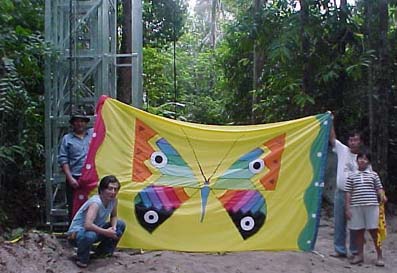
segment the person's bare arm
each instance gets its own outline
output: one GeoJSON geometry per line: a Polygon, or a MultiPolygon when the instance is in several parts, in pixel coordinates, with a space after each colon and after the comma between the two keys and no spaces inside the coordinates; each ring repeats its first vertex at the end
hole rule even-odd
{"type": "Polygon", "coordinates": [[[115,203],[115,205],[110,216],[110,222],[112,227],[116,232],[117,218],[117,211],[118,201],[116,198],[115,203]]]}
{"type": "Polygon", "coordinates": [[[95,232],[104,236],[107,237],[114,239],[118,239],[115,229],[114,230],[112,226],[106,229],[100,227],[94,224],[94,221],[98,213],[99,208],[97,204],[93,203],[88,208],[84,225],[84,229],[95,232]]]}
{"type": "Polygon", "coordinates": [[[379,197],[380,203],[385,204],[387,202],[387,198],[383,189],[379,189],[378,191],[377,189],[377,193],[379,197]]]}

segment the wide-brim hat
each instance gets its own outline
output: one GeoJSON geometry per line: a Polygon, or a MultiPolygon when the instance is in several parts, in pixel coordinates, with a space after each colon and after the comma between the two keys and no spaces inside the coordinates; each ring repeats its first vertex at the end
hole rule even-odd
{"type": "Polygon", "coordinates": [[[85,121],[85,122],[89,122],[90,120],[90,119],[84,111],[78,111],[74,113],[70,116],[69,124],[70,123],[74,123],[72,122],[76,119],[81,119],[85,121]]]}

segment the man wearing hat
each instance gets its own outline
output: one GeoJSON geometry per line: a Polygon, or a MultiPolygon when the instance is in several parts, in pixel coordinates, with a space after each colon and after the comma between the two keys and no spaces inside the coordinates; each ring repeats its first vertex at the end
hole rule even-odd
{"type": "Polygon", "coordinates": [[[79,188],[79,183],[78,181],[81,175],[82,168],[87,156],[90,141],[92,136],[93,128],[87,129],[87,126],[90,119],[84,111],[79,111],[72,114],[69,122],[72,128],[72,132],[66,134],[63,138],[59,148],[58,158],[58,162],[62,170],[66,176],[66,194],[69,212],[69,220],[72,220],[73,216],[72,214],[73,208],[73,193],[75,189],[79,188]]]}

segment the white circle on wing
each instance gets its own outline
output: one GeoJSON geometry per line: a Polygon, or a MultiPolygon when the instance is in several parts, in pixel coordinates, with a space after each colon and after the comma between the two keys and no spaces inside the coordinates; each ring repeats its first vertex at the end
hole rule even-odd
{"type": "Polygon", "coordinates": [[[240,224],[241,228],[245,231],[250,231],[254,228],[255,224],[255,220],[250,216],[246,216],[241,219],[240,224]]]}
{"type": "Polygon", "coordinates": [[[154,224],[158,222],[159,218],[158,213],[153,210],[151,210],[147,211],[144,215],[144,221],[149,224],[154,224]]]}
{"type": "Polygon", "coordinates": [[[162,168],[166,166],[168,161],[167,157],[163,152],[157,151],[159,152],[153,152],[151,156],[151,162],[153,166],[158,168],[162,168]]]}
{"type": "Polygon", "coordinates": [[[257,159],[252,161],[249,163],[249,169],[251,172],[255,174],[261,172],[263,169],[265,165],[263,160],[261,159],[257,159]]]}

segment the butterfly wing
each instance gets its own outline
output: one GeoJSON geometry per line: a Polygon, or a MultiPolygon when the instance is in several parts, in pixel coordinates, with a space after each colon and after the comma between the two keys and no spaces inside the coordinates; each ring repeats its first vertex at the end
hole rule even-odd
{"type": "Polygon", "coordinates": [[[238,230],[243,239],[247,239],[253,235],[262,227],[265,222],[267,213],[266,202],[264,197],[258,191],[252,190],[228,190],[218,198],[229,215],[235,226],[238,230]]]}
{"type": "Polygon", "coordinates": [[[189,166],[167,140],[159,137],[157,133],[141,121],[137,119],[136,132],[137,140],[135,144],[133,166],[133,175],[134,181],[143,182],[150,179],[152,175],[156,176],[155,181],[137,194],[134,200],[136,218],[142,227],[151,233],[164,222],[171,217],[175,210],[179,208],[182,204],[190,198],[185,189],[187,187],[198,188],[198,182],[189,166]],[[153,145],[149,144],[155,140],[153,145]]]}
{"type": "Polygon", "coordinates": [[[142,227],[151,233],[164,222],[171,217],[175,210],[181,206],[189,197],[182,187],[160,186],[152,185],[145,188],[136,196],[134,201],[135,207],[135,214],[138,221],[142,227]]]}
{"type": "Polygon", "coordinates": [[[285,135],[281,135],[264,143],[264,147],[254,149],[241,157],[235,162],[231,166],[223,175],[219,177],[212,189],[226,189],[216,196],[227,212],[243,239],[247,239],[253,235],[264,225],[267,215],[267,210],[266,201],[263,195],[256,189],[255,182],[258,181],[265,190],[275,190],[281,165],[281,157],[284,149],[285,135]]]}

